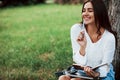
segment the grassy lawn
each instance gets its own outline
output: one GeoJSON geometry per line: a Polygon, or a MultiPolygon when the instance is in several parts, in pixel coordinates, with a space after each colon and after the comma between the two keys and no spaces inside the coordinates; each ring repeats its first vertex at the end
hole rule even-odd
{"type": "Polygon", "coordinates": [[[73,24],[81,21],[80,16],[81,18],[81,5],[61,5],[49,4],[45,4],[43,5],[30,6],[22,7],[10,8],[0,9],[0,80],[57,80],[54,74],[57,71],[63,69],[72,64],[72,53],[70,37],[70,29],[73,24]]]}

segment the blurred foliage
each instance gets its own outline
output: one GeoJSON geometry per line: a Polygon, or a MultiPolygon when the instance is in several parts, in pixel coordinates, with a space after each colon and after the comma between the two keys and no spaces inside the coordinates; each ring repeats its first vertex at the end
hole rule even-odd
{"type": "Polygon", "coordinates": [[[37,4],[41,3],[45,3],[45,0],[0,0],[0,7],[13,6],[26,5],[37,4]]]}
{"type": "Polygon", "coordinates": [[[60,4],[77,4],[82,3],[86,0],[54,0],[55,3],[60,4]]]}

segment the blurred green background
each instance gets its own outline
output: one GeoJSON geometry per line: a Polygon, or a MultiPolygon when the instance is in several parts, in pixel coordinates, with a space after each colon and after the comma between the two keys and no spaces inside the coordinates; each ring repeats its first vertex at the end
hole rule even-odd
{"type": "Polygon", "coordinates": [[[81,21],[81,4],[74,5],[64,4],[66,5],[55,4],[52,2],[47,1],[49,2],[48,3],[35,5],[23,6],[12,7],[8,6],[0,9],[0,80],[57,80],[57,79],[54,73],[57,71],[61,70],[66,68],[72,64],[72,51],[70,37],[70,29],[72,25],[81,21]]]}

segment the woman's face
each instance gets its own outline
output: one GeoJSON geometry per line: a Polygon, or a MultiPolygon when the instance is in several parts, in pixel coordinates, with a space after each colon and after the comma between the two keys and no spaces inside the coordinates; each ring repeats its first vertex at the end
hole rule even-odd
{"type": "Polygon", "coordinates": [[[87,2],[84,6],[82,11],[82,15],[83,21],[85,24],[90,24],[95,23],[94,13],[92,3],[91,2],[87,2]]]}

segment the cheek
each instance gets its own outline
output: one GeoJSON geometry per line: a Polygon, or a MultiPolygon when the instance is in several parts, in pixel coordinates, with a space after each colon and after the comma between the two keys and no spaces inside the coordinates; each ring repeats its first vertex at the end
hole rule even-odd
{"type": "Polygon", "coordinates": [[[93,17],[92,15],[92,20],[95,21],[94,15],[93,17]]]}
{"type": "Polygon", "coordinates": [[[94,14],[92,14],[94,13],[90,14],[92,18],[94,18],[94,14]]]}

